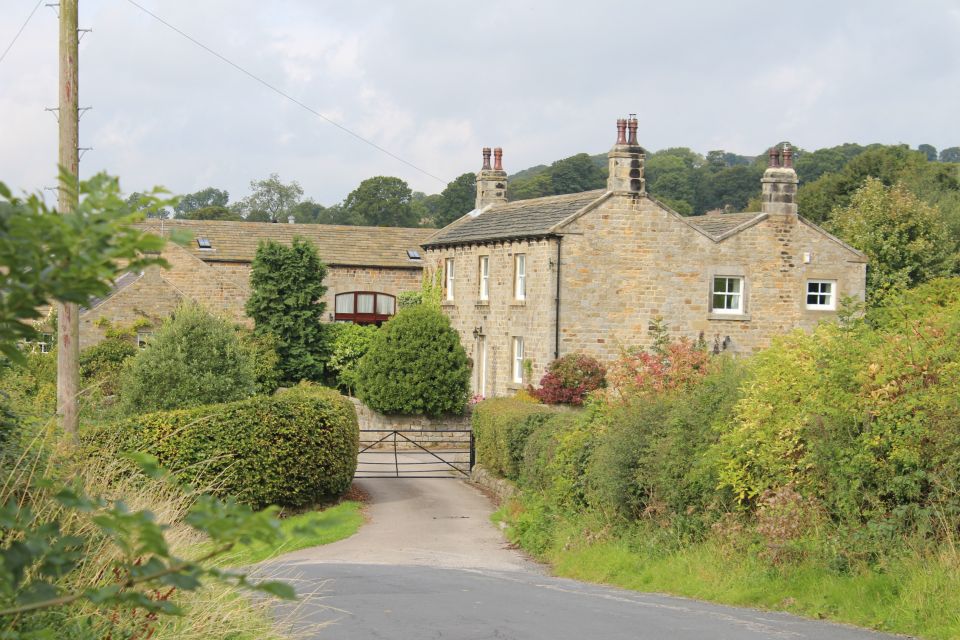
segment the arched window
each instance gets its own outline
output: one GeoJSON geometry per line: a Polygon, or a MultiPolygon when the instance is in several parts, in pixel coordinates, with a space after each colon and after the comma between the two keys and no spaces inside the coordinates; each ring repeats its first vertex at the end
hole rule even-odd
{"type": "Polygon", "coordinates": [[[335,320],[353,322],[357,324],[380,324],[396,313],[395,297],[389,294],[374,292],[355,291],[337,294],[335,300],[335,320]]]}

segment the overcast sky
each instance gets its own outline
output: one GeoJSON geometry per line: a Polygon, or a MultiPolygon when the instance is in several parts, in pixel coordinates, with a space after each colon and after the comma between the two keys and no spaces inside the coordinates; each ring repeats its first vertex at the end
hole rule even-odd
{"type": "MultiPolygon", "coordinates": [[[[849,142],[928,143],[940,148],[960,144],[960,0],[772,2],[768,0],[529,2],[523,0],[366,2],[359,0],[136,0],[178,28],[317,111],[444,181],[479,168],[481,146],[503,146],[505,168],[511,172],[578,153],[606,151],[615,140],[615,118],[637,112],[640,142],[650,150],[686,145],[702,153],[715,148],[751,155],[784,138],[809,149],[849,142]]],[[[398,175],[418,191],[439,192],[444,184],[370,147],[252,80],[123,0],[80,0],[80,25],[94,30],[81,41],[80,105],[94,107],[81,119],[81,146],[94,147],[81,161],[84,176],[102,169],[119,176],[127,192],[162,185],[179,194],[210,186],[228,189],[233,200],[247,195],[249,182],[277,171],[283,181],[298,180],[308,196],[326,205],[341,201],[361,180],[376,175],[398,175]]],[[[16,189],[33,191],[54,183],[57,148],[55,118],[42,110],[57,101],[57,19],[52,9],[41,7],[0,67],[0,179],[16,189]]],[[[0,52],[9,43],[37,0],[0,0],[0,52]]]]}

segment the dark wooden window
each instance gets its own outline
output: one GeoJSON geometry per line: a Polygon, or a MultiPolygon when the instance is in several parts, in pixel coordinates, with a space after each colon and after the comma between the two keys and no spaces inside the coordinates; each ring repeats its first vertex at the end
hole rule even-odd
{"type": "Polygon", "coordinates": [[[347,321],[359,324],[380,324],[396,313],[396,304],[395,297],[385,293],[361,291],[336,294],[334,316],[336,321],[347,321]]]}

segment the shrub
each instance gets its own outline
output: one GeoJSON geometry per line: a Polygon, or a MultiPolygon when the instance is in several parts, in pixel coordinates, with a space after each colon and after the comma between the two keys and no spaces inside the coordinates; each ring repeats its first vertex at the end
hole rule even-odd
{"type": "Polygon", "coordinates": [[[251,395],[254,390],[254,364],[249,350],[243,347],[232,325],[222,319],[212,316],[196,304],[187,304],[178,308],[174,314],[163,323],[143,350],[130,361],[123,374],[121,384],[121,398],[125,408],[131,412],[174,409],[239,399],[251,395]]]}
{"type": "Polygon", "coordinates": [[[480,402],[475,405],[472,416],[472,425],[474,434],[477,460],[491,471],[509,479],[516,480],[519,476],[527,439],[532,431],[552,415],[554,411],[546,407],[509,398],[495,398],[480,402]]]}
{"type": "Polygon", "coordinates": [[[358,386],[359,362],[368,350],[372,340],[378,329],[372,325],[365,326],[349,323],[337,323],[329,327],[331,334],[332,350],[328,365],[329,374],[332,374],[335,385],[342,390],[352,394],[358,386]]]}
{"type": "Polygon", "coordinates": [[[85,385],[97,385],[104,395],[113,395],[118,392],[120,375],[125,361],[138,354],[138,348],[129,338],[121,337],[109,337],[94,345],[81,351],[79,361],[81,373],[85,385]]]}
{"type": "Polygon", "coordinates": [[[282,374],[279,368],[280,360],[277,350],[278,339],[271,332],[262,332],[258,335],[243,328],[239,333],[242,346],[247,349],[252,362],[255,391],[260,394],[271,394],[280,386],[282,374]]]}
{"type": "Polygon", "coordinates": [[[606,370],[595,358],[582,354],[568,354],[551,362],[546,373],[540,381],[540,388],[532,391],[533,395],[541,401],[548,404],[563,404],[582,405],[587,394],[606,385],[606,370]]]}
{"type": "Polygon", "coordinates": [[[382,326],[372,339],[369,349],[359,363],[357,391],[358,397],[371,408],[382,413],[439,415],[445,413],[462,413],[469,396],[470,370],[467,357],[457,333],[450,325],[449,319],[438,309],[422,305],[403,310],[382,326]]]}
{"type": "Polygon", "coordinates": [[[143,450],[157,456],[162,465],[173,470],[181,481],[198,486],[211,486],[214,494],[230,496],[257,509],[273,504],[285,507],[300,508],[341,495],[351,484],[356,465],[359,436],[356,414],[350,401],[333,390],[301,386],[273,396],[258,396],[236,402],[142,415],[112,427],[93,431],[89,437],[92,444],[123,450],[143,450]]]}
{"type": "Polygon", "coordinates": [[[256,333],[272,333],[276,338],[281,370],[285,381],[294,383],[304,380],[321,381],[329,351],[325,326],[322,322],[325,309],[324,295],[327,289],[323,282],[326,275],[326,266],[321,260],[314,245],[309,240],[296,236],[289,247],[273,240],[262,241],[259,245],[252,266],[250,280],[252,291],[246,305],[246,312],[255,321],[256,333]]]}
{"type": "Polygon", "coordinates": [[[596,447],[587,468],[588,502],[606,515],[626,518],[653,517],[659,522],[680,528],[682,533],[702,533],[706,531],[706,512],[729,500],[729,496],[716,490],[718,482],[716,470],[706,456],[718,440],[720,431],[732,420],[733,409],[739,397],[738,389],[744,377],[742,363],[729,358],[718,358],[716,370],[688,390],[641,398],[626,404],[617,403],[606,408],[601,417],[606,428],[598,431],[596,447]]]}
{"type": "Polygon", "coordinates": [[[611,399],[628,399],[635,396],[654,394],[664,391],[687,388],[698,381],[710,371],[710,355],[702,345],[682,338],[679,340],[657,345],[652,352],[635,349],[624,350],[611,367],[608,379],[610,389],[606,396],[611,399]]]}
{"type": "Polygon", "coordinates": [[[423,303],[423,291],[409,290],[411,291],[403,291],[398,293],[396,301],[399,309],[404,309],[417,306],[423,303]]]}
{"type": "Polygon", "coordinates": [[[563,412],[550,415],[528,434],[522,453],[522,463],[518,483],[524,490],[548,494],[554,483],[552,462],[556,456],[561,434],[574,429],[583,417],[579,414],[563,412]]]}

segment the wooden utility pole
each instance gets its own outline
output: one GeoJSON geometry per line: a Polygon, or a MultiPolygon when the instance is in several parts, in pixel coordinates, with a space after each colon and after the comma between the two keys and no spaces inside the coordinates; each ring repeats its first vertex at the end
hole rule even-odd
{"type": "MultiPolygon", "coordinates": [[[[59,162],[60,174],[58,208],[61,215],[73,215],[78,199],[79,131],[78,76],[78,0],[59,0],[59,162]]],[[[74,303],[59,303],[57,307],[58,343],[57,382],[57,410],[61,426],[71,438],[76,439],[78,431],[79,355],[79,306],[74,303]]]]}

